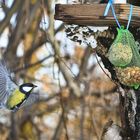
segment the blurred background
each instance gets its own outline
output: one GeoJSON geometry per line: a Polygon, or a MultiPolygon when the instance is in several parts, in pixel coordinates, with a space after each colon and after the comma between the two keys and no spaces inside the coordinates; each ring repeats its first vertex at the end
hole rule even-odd
{"type": "MultiPolygon", "coordinates": [[[[0,109],[0,140],[77,140],[99,140],[101,136],[104,126],[110,119],[119,124],[120,123],[119,116],[119,99],[118,95],[115,91],[116,87],[115,85],[102,70],[101,67],[104,67],[101,61],[97,62],[95,55],[87,45],[82,45],[73,42],[66,37],[64,23],[54,20],[55,6],[56,3],[67,3],[67,0],[14,0],[0,0],[0,57],[4,58],[11,72],[12,77],[17,84],[21,84],[24,82],[32,82],[39,86],[35,92],[41,96],[38,101],[31,105],[21,109],[15,113],[5,110],[0,109]]],[[[103,30],[103,28],[92,27],[96,30],[103,30]]],[[[73,2],[75,3],[78,1],[69,1],[69,3],[73,2]]],[[[107,70],[103,70],[109,74],[107,70]]],[[[95,45],[96,48],[96,42],[94,39],[95,45]]]]}

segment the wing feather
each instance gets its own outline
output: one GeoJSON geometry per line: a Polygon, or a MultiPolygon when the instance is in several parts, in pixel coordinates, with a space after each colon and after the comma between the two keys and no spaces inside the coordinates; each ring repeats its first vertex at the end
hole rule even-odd
{"type": "Polygon", "coordinates": [[[5,102],[6,97],[11,94],[9,90],[9,89],[11,86],[14,90],[16,86],[14,82],[10,79],[10,75],[7,69],[5,64],[1,61],[0,62],[0,103],[5,102]]]}
{"type": "Polygon", "coordinates": [[[1,62],[0,63],[0,102],[1,102],[5,99],[6,91],[6,79],[7,75],[4,70],[4,68],[1,62]]]}
{"type": "Polygon", "coordinates": [[[31,105],[39,100],[39,94],[37,93],[31,93],[27,99],[22,103],[21,107],[30,106],[31,105]]]}

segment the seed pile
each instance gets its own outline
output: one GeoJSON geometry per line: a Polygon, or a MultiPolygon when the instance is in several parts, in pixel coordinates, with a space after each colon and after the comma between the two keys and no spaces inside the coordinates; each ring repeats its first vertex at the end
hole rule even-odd
{"type": "Polygon", "coordinates": [[[108,56],[110,62],[115,66],[122,67],[127,65],[131,62],[133,53],[132,54],[132,50],[131,47],[127,45],[123,45],[122,43],[115,43],[117,44],[112,44],[112,45],[109,50],[108,54],[109,58],[108,56]]]}
{"type": "Polygon", "coordinates": [[[123,69],[118,67],[114,68],[116,69],[116,73],[119,80],[122,84],[129,86],[134,86],[135,88],[139,86],[137,85],[140,85],[140,67],[136,67],[134,66],[132,67],[127,67],[123,69]]]}

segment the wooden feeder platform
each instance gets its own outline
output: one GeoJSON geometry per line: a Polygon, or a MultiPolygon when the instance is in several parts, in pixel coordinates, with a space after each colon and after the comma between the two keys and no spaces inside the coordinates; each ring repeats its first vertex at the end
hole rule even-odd
{"type": "MultiPolygon", "coordinates": [[[[103,26],[116,25],[116,22],[112,14],[111,7],[108,14],[105,18],[104,15],[103,17],[106,6],[106,4],[56,4],[55,9],[55,18],[56,20],[60,20],[68,24],[73,24],[89,26],[103,26]]],[[[115,12],[119,21],[121,24],[122,25],[126,25],[128,21],[130,6],[129,4],[114,4],[115,12]]],[[[133,9],[133,13],[131,23],[131,25],[140,26],[140,7],[136,6],[134,6],[133,9]]]]}

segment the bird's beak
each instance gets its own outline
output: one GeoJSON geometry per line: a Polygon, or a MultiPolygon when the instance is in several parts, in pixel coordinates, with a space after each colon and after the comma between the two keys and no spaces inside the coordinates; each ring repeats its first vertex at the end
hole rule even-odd
{"type": "Polygon", "coordinates": [[[38,86],[34,85],[34,88],[38,86]]]}

